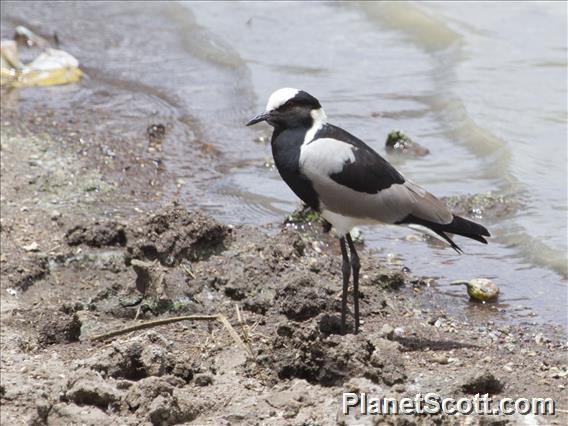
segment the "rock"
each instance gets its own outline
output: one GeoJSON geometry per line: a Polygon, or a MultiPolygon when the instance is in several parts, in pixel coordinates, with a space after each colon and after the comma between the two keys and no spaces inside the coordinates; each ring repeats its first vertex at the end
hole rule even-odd
{"type": "Polygon", "coordinates": [[[85,224],[77,225],[68,230],[64,237],[68,245],[73,246],[84,244],[91,247],[122,246],[126,245],[126,235],[124,226],[114,221],[108,221],[104,222],[96,221],[90,224],[85,224]]]}
{"type": "Polygon", "coordinates": [[[192,261],[204,259],[223,250],[231,229],[219,223],[210,217],[199,211],[191,212],[175,204],[148,218],[143,218],[128,229],[127,237],[128,241],[126,260],[128,265],[131,259],[150,260],[158,260],[163,266],[175,266],[185,259],[192,261]]]}
{"type": "Polygon", "coordinates": [[[466,379],[461,386],[461,390],[465,393],[474,395],[475,394],[488,394],[492,395],[500,393],[503,389],[503,385],[492,373],[488,372],[484,372],[484,373],[472,376],[466,379]]]}
{"type": "Polygon", "coordinates": [[[415,142],[409,137],[400,130],[393,130],[388,134],[387,139],[385,143],[386,151],[389,153],[394,153],[412,156],[424,156],[430,153],[428,149],[415,142]]]}
{"type": "Polygon", "coordinates": [[[68,385],[68,390],[66,393],[67,398],[78,405],[93,405],[105,410],[110,407],[117,405],[121,398],[123,393],[109,383],[104,381],[100,374],[92,370],[83,369],[78,371],[68,385]]]}
{"type": "Polygon", "coordinates": [[[42,319],[43,323],[40,328],[38,342],[41,346],[45,346],[53,344],[74,342],[78,341],[81,334],[81,328],[82,324],[76,313],[70,314],[65,314],[59,311],[50,311],[48,319],[42,319]]]}

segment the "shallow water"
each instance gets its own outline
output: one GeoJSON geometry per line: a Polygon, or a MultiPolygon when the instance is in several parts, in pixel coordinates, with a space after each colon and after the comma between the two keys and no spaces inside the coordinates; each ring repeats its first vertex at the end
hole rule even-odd
{"type": "Polygon", "coordinates": [[[349,130],[383,154],[387,132],[398,127],[432,151],[429,156],[414,159],[388,158],[405,174],[439,196],[495,191],[521,199],[522,207],[513,217],[484,222],[495,236],[488,247],[459,239],[467,255],[457,256],[452,251],[418,241],[405,241],[408,230],[394,227],[363,228],[367,244],[381,256],[394,252],[418,275],[439,276],[438,291],[456,295],[456,311],[467,317],[473,308],[456,288],[448,285],[451,280],[479,276],[494,278],[501,288],[500,307],[507,308],[508,317],[566,324],[567,284],[567,86],[566,3],[315,3],[192,2],[182,3],[8,5],[3,11],[3,37],[10,36],[10,26],[23,23],[47,35],[56,29],[66,48],[79,58],[89,77],[82,84],[52,91],[48,100],[40,89],[23,91],[18,98],[21,105],[78,105],[85,102],[116,112],[117,122],[109,120],[100,126],[125,126],[125,118],[137,122],[166,121],[169,136],[164,144],[165,166],[184,183],[179,189],[174,184],[167,195],[190,207],[199,205],[228,223],[275,224],[296,207],[297,200],[268,163],[271,156],[269,146],[253,140],[270,134],[268,127],[247,128],[243,125],[250,116],[262,110],[270,92],[282,86],[301,87],[319,98],[332,122],[349,130]]]}

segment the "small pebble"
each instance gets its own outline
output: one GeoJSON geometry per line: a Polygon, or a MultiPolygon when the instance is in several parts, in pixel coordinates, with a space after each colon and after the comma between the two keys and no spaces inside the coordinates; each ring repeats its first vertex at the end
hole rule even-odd
{"type": "Polygon", "coordinates": [[[32,242],[32,243],[28,245],[22,246],[22,250],[23,249],[28,252],[35,252],[39,251],[39,246],[37,242],[32,242]]]}
{"type": "Polygon", "coordinates": [[[442,365],[445,365],[449,363],[449,361],[448,357],[442,354],[436,354],[432,359],[432,361],[442,365]]]}
{"type": "Polygon", "coordinates": [[[401,393],[405,392],[406,388],[404,385],[399,383],[400,384],[396,384],[392,387],[393,391],[398,392],[396,393],[401,393]]]}
{"type": "Polygon", "coordinates": [[[392,326],[388,324],[384,324],[381,329],[380,332],[380,336],[388,339],[392,339],[394,335],[394,331],[395,331],[392,326]]]}
{"type": "Polygon", "coordinates": [[[394,329],[394,336],[398,337],[402,337],[404,335],[404,331],[405,331],[403,327],[398,327],[394,329]]]}
{"type": "Polygon", "coordinates": [[[537,344],[539,345],[543,345],[543,344],[548,342],[549,340],[542,334],[544,333],[537,333],[534,339],[537,344]]]}

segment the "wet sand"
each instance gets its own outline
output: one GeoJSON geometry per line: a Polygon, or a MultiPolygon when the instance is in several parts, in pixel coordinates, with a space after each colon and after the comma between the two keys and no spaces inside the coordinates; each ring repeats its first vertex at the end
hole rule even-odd
{"type": "Polygon", "coordinates": [[[1,333],[1,424],[343,424],[462,424],[463,418],[439,415],[370,417],[345,416],[340,412],[342,392],[367,392],[378,397],[400,397],[433,392],[457,398],[487,392],[498,397],[552,397],[558,402],[559,415],[541,418],[483,416],[471,424],[564,424],[566,420],[566,336],[560,328],[533,324],[513,325],[495,324],[495,305],[472,304],[467,318],[453,316],[449,308],[454,299],[435,292],[436,279],[411,275],[402,263],[388,264],[362,248],[362,331],[358,336],[336,334],[340,305],[340,258],[331,235],[322,233],[319,226],[263,228],[221,223],[205,214],[174,204],[163,195],[176,182],[161,166],[160,154],[144,123],[124,121],[133,137],[93,131],[102,117],[98,109],[74,119],[68,111],[11,109],[2,104],[1,333]],[[252,357],[218,323],[182,322],[126,334],[102,341],[92,341],[93,336],[142,321],[182,315],[211,315],[223,313],[252,350],[252,357]],[[132,266],[133,259],[156,263],[146,275],[132,266]],[[244,325],[238,322],[234,305],[239,305],[244,325]]]}

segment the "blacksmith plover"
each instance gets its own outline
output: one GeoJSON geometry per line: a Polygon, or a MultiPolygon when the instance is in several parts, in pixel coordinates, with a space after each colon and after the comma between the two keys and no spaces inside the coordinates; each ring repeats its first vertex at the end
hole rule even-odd
{"type": "Polygon", "coordinates": [[[461,250],[446,233],[461,235],[486,244],[485,236],[491,236],[486,228],[476,223],[452,214],[444,203],[413,182],[405,178],[388,162],[362,141],[346,131],[327,122],[327,117],[318,100],[304,91],[291,88],[283,88],[274,92],[269,98],[265,112],[251,119],[246,126],[265,121],[274,127],[271,144],[275,164],[282,178],[299,198],[334,226],[339,238],[343,262],[343,283],[341,329],[345,334],[347,306],[347,295],[351,271],[353,278],[355,333],[359,331],[359,296],[358,292],[360,261],[349,232],[357,225],[379,223],[405,225],[443,240],[460,254],[461,250]],[[349,260],[347,246],[352,256],[349,260]]]}

